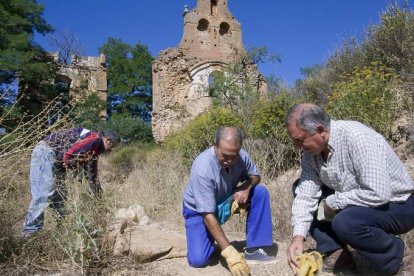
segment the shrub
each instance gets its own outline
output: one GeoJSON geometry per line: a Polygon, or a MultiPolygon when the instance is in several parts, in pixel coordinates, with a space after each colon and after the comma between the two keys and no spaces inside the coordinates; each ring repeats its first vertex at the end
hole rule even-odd
{"type": "Polygon", "coordinates": [[[216,131],[219,126],[233,126],[238,127],[243,130],[243,125],[242,120],[237,113],[231,111],[230,109],[217,107],[197,117],[177,133],[167,138],[165,144],[170,148],[175,149],[182,153],[185,158],[192,161],[199,153],[214,143],[214,136],[216,131]]]}
{"type": "Polygon", "coordinates": [[[379,61],[389,67],[393,68],[396,72],[401,73],[405,71],[411,72],[414,65],[414,12],[407,6],[402,8],[395,4],[389,6],[380,16],[381,21],[380,24],[371,26],[368,29],[367,38],[362,46],[365,50],[366,56],[368,62],[379,61]]]}
{"type": "MultiPolygon", "coordinates": [[[[112,129],[118,133],[123,141],[132,142],[132,141],[151,142],[153,141],[152,131],[150,123],[145,122],[140,118],[135,118],[128,115],[118,114],[114,114],[112,117],[104,126],[108,128],[112,129]]],[[[102,124],[99,128],[103,128],[102,124]]]]}
{"type": "Polygon", "coordinates": [[[299,102],[300,98],[295,97],[287,93],[283,93],[276,96],[271,100],[262,100],[256,103],[253,108],[251,125],[249,129],[248,133],[250,137],[255,138],[276,137],[282,139],[287,139],[287,133],[285,129],[284,122],[288,109],[294,104],[299,102]]]}
{"type": "Polygon", "coordinates": [[[326,66],[316,64],[310,67],[301,68],[301,72],[305,79],[300,79],[295,82],[295,85],[292,90],[292,93],[304,98],[305,102],[316,102],[322,105],[326,104],[327,98],[331,93],[331,85],[333,81],[333,77],[332,75],[326,66]]]}
{"type": "Polygon", "coordinates": [[[252,121],[248,133],[249,139],[246,139],[244,147],[250,154],[252,158],[260,169],[263,175],[271,178],[278,175],[282,171],[297,163],[298,158],[297,153],[289,139],[284,122],[287,111],[292,105],[300,101],[300,98],[294,96],[286,93],[282,93],[269,100],[262,100],[255,105],[252,112],[252,121]]]}
{"type": "Polygon", "coordinates": [[[138,162],[146,160],[147,155],[150,150],[155,146],[151,143],[135,142],[130,144],[122,146],[122,147],[114,151],[109,157],[109,162],[115,166],[117,170],[121,172],[121,174],[126,175],[130,173],[134,168],[138,162]]]}
{"type": "Polygon", "coordinates": [[[343,80],[339,82],[335,85],[333,93],[329,100],[329,104],[327,110],[335,119],[353,119],[368,125],[386,137],[390,137],[392,125],[396,117],[396,98],[391,89],[393,80],[396,80],[396,75],[392,69],[374,63],[369,67],[357,68],[350,74],[343,76],[343,80]]]}
{"type": "Polygon", "coordinates": [[[337,49],[331,54],[326,63],[322,66],[317,65],[309,68],[305,68],[303,72],[305,79],[297,81],[294,89],[303,95],[309,95],[311,99],[316,101],[320,104],[325,105],[332,92],[332,87],[339,81],[341,76],[348,74],[352,74],[355,68],[360,68],[369,67],[374,62],[378,62],[389,68],[393,68],[395,72],[403,77],[408,75],[412,75],[412,69],[414,65],[414,23],[414,13],[406,3],[406,7],[399,7],[398,4],[392,4],[380,16],[380,23],[368,27],[365,33],[361,34],[360,37],[355,37],[344,39],[337,49]]]}

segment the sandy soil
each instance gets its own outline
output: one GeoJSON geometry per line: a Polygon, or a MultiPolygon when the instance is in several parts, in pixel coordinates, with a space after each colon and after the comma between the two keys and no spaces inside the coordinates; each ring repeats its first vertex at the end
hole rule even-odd
{"type": "MultiPolygon", "coordinates": [[[[110,269],[110,275],[140,275],[144,276],[148,275],[171,276],[169,275],[186,276],[190,276],[205,275],[214,276],[231,275],[227,267],[224,259],[220,257],[218,252],[213,257],[211,264],[203,268],[193,268],[188,265],[186,258],[176,258],[140,264],[138,268],[133,270],[121,266],[114,269],[110,269]]],[[[287,264],[286,255],[286,251],[288,244],[284,242],[277,241],[274,248],[274,252],[276,256],[276,263],[264,265],[250,265],[251,275],[264,276],[268,275],[277,276],[294,275],[287,264]]],[[[364,258],[353,252],[354,259],[358,268],[354,272],[344,271],[339,271],[334,274],[326,273],[320,273],[319,276],[337,275],[348,276],[356,275],[371,276],[377,276],[384,275],[379,272],[368,262],[364,258]]],[[[227,236],[233,241],[232,243],[240,252],[244,244],[243,237],[232,235],[227,236]]],[[[414,158],[403,160],[411,176],[414,177],[414,158]]],[[[311,250],[314,245],[312,242],[308,242],[307,248],[311,250]]]]}
{"type": "MultiPolygon", "coordinates": [[[[224,259],[220,257],[219,252],[213,255],[211,264],[203,268],[193,268],[188,265],[186,258],[177,258],[169,259],[142,264],[138,270],[133,271],[129,269],[116,269],[116,273],[113,269],[111,275],[148,275],[168,276],[172,275],[181,276],[190,276],[205,275],[214,276],[231,275],[227,267],[224,259]]],[[[272,253],[276,254],[276,263],[271,264],[253,265],[249,265],[252,276],[264,276],[268,275],[277,276],[289,276],[294,275],[287,264],[286,255],[286,251],[288,244],[283,242],[276,242],[272,253]]],[[[377,271],[365,260],[360,256],[353,252],[355,261],[357,266],[357,270],[353,272],[347,271],[338,271],[333,274],[329,273],[320,273],[319,276],[330,276],[334,275],[349,276],[357,275],[370,276],[378,276],[383,275],[377,271]]],[[[235,238],[232,243],[239,251],[241,251],[244,245],[244,240],[235,238]]]]}
{"type": "MultiPolygon", "coordinates": [[[[165,276],[170,275],[191,276],[204,275],[215,276],[230,275],[230,273],[223,258],[222,259],[218,253],[213,255],[211,264],[203,268],[193,268],[188,265],[186,258],[177,258],[158,261],[153,262],[142,265],[141,269],[137,275],[154,275],[165,276]]],[[[287,245],[282,243],[277,243],[276,263],[264,265],[250,265],[251,273],[253,275],[278,275],[282,276],[287,275],[292,275],[291,271],[286,262],[285,254],[287,245]]],[[[115,275],[129,275],[136,274],[125,270],[123,271],[118,271],[115,275]]],[[[243,241],[235,241],[231,243],[238,249],[243,246],[243,241]]]]}

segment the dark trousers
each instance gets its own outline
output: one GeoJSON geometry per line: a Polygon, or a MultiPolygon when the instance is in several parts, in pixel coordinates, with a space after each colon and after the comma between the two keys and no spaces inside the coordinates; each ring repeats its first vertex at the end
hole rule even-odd
{"type": "MultiPolygon", "coordinates": [[[[337,213],[332,222],[318,221],[315,216],[314,220],[311,226],[310,233],[317,243],[317,251],[324,253],[338,249],[347,244],[369,260],[381,271],[392,274],[398,270],[402,262],[402,258],[404,250],[404,242],[396,236],[407,232],[414,228],[414,197],[410,196],[406,202],[398,203],[389,203],[375,208],[355,206],[349,207],[337,213]]],[[[322,193],[324,198],[335,192],[323,185],[322,193]]]]}

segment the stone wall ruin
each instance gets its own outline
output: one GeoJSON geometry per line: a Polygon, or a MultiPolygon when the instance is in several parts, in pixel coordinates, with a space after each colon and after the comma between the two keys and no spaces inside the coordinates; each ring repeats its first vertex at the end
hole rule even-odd
{"type": "MultiPolygon", "coordinates": [[[[59,62],[59,55],[56,51],[49,54],[52,61],[59,65],[59,69],[55,78],[52,82],[57,90],[61,92],[61,97],[64,104],[77,102],[94,93],[96,93],[99,99],[106,103],[107,99],[107,72],[105,55],[95,56],[80,56],[72,55],[70,64],[64,64],[59,62]]],[[[32,114],[37,114],[47,105],[50,100],[47,96],[31,87],[24,85],[19,85],[19,93],[20,103],[32,114]]],[[[102,118],[106,118],[106,110],[102,110],[98,115],[102,118]]]]}
{"type": "MultiPolygon", "coordinates": [[[[167,49],[159,53],[152,66],[153,74],[153,102],[152,127],[154,139],[158,143],[162,142],[170,134],[179,129],[191,120],[208,109],[212,104],[212,97],[204,92],[202,88],[208,86],[208,78],[215,72],[223,70],[223,66],[234,60],[236,53],[243,51],[241,25],[228,10],[227,0],[197,0],[197,6],[192,10],[184,9],[184,27],[182,39],[177,47],[167,49]]],[[[258,93],[267,93],[267,87],[264,78],[254,67],[252,71],[252,76],[257,84],[258,93]]]]}

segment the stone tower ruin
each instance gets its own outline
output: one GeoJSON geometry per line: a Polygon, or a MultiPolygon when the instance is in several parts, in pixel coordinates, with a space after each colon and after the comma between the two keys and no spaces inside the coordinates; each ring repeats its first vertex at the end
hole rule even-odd
{"type": "MultiPolygon", "coordinates": [[[[212,99],[209,95],[204,93],[202,87],[208,86],[208,80],[210,75],[217,71],[222,71],[224,65],[234,60],[236,53],[243,51],[241,25],[230,12],[227,5],[228,0],[197,0],[197,6],[192,10],[185,9],[183,16],[184,20],[184,27],[182,39],[177,48],[170,48],[160,52],[152,64],[153,76],[153,106],[152,123],[153,135],[156,142],[162,142],[166,136],[179,129],[189,121],[209,108],[212,104],[212,99]]],[[[261,74],[256,74],[257,82],[265,82],[261,74]]]]}

